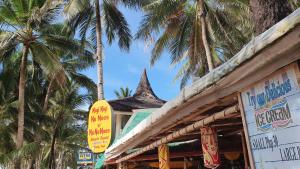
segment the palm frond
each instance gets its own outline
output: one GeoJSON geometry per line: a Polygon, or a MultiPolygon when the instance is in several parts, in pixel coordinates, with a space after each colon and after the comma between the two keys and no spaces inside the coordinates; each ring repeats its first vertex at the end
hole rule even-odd
{"type": "Polygon", "coordinates": [[[45,71],[49,73],[48,74],[51,72],[57,72],[62,69],[62,68],[59,61],[57,56],[49,49],[49,47],[41,43],[37,42],[34,42],[30,44],[30,49],[33,59],[42,65],[43,65],[45,71]]]}
{"type": "Polygon", "coordinates": [[[129,50],[130,45],[132,36],[131,35],[130,30],[128,24],[123,15],[113,3],[106,0],[104,0],[103,3],[103,8],[106,34],[107,36],[108,42],[110,45],[115,38],[116,37],[118,37],[118,44],[120,48],[125,50],[129,50]]]}

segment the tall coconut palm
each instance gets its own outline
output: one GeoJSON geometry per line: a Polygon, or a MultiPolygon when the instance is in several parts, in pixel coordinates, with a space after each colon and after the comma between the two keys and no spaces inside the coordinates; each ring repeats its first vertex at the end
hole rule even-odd
{"type": "MultiPolygon", "coordinates": [[[[9,57],[16,51],[22,52],[20,64],[19,76],[18,99],[18,128],[16,146],[18,150],[22,147],[24,138],[24,123],[25,101],[25,89],[27,74],[28,61],[32,60],[42,65],[43,69],[47,70],[47,72],[57,72],[62,70],[62,68],[57,57],[57,55],[51,46],[56,46],[56,48],[64,48],[64,50],[72,50],[73,45],[68,45],[68,39],[59,36],[48,34],[47,31],[42,31],[45,29],[53,22],[57,15],[63,2],[60,0],[22,0],[16,1],[0,0],[0,22],[1,26],[0,37],[0,56],[2,60],[9,57]]],[[[18,169],[19,164],[15,163],[18,169]]]]}
{"type": "Polygon", "coordinates": [[[151,62],[152,66],[158,60],[165,49],[169,51],[171,58],[171,63],[174,64],[185,62],[185,64],[180,75],[182,77],[182,85],[184,85],[191,75],[203,75],[208,72],[234,54],[246,43],[251,36],[250,32],[252,27],[248,16],[249,10],[248,5],[242,2],[231,0],[226,1],[204,0],[187,0],[159,1],[153,1],[145,2],[141,5],[137,4],[145,13],[136,37],[147,40],[153,40],[153,37],[159,35],[155,42],[151,57],[151,62]]]}
{"type": "MultiPolygon", "coordinates": [[[[80,46],[80,42],[77,40],[72,38],[72,36],[68,36],[64,29],[63,25],[58,24],[56,25],[49,25],[46,30],[42,30],[54,36],[58,36],[66,38],[70,42],[72,42],[72,48],[70,45],[71,50],[60,49],[55,47],[55,44],[51,44],[53,49],[59,57],[60,63],[63,67],[63,71],[56,72],[48,74],[44,73],[46,81],[42,87],[46,89],[43,94],[41,98],[38,98],[42,101],[36,101],[38,104],[43,105],[41,109],[37,111],[42,113],[40,114],[46,114],[49,108],[49,101],[51,97],[55,90],[58,90],[65,87],[65,84],[61,85],[64,81],[68,80],[72,80],[77,83],[82,87],[86,88],[89,93],[95,93],[96,86],[93,81],[84,75],[78,72],[94,65],[93,54],[88,50],[80,46]]],[[[43,155],[42,153],[37,153],[38,155],[34,161],[36,166],[40,166],[43,155]]],[[[37,144],[41,144],[42,139],[38,129],[35,133],[35,141],[37,144]]],[[[44,127],[41,123],[40,128],[44,127]]],[[[65,44],[68,45],[68,43],[65,44]]]]}
{"type": "Polygon", "coordinates": [[[103,82],[103,47],[102,38],[103,28],[105,29],[105,33],[109,44],[111,44],[115,38],[118,38],[118,44],[121,49],[129,50],[131,40],[131,36],[129,28],[127,23],[124,17],[121,12],[117,9],[116,1],[103,0],[102,3],[98,0],[88,1],[90,0],[67,0],[69,2],[65,8],[65,12],[71,25],[75,28],[79,28],[80,35],[82,39],[85,39],[90,30],[91,32],[91,38],[95,43],[95,48],[96,50],[95,55],[97,64],[98,84],[98,100],[104,99],[103,82]],[[103,16],[103,22],[100,20],[103,16]]]}
{"type": "Polygon", "coordinates": [[[19,55],[17,53],[4,61],[2,64],[4,68],[0,75],[0,83],[1,95],[0,104],[4,106],[0,106],[0,127],[1,133],[6,134],[1,141],[0,148],[0,164],[4,164],[8,168],[12,168],[14,161],[11,160],[18,159],[22,159],[22,168],[24,168],[25,160],[31,155],[33,151],[37,152],[36,144],[28,142],[33,142],[33,133],[38,127],[37,122],[43,123],[45,118],[40,115],[36,110],[33,105],[39,106],[40,92],[43,90],[41,86],[43,79],[38,80],[37,77],[40,77],[41,75],[40,71],[32,69],[31,62],[27,62],[31,65],[28,68],[28,73],[36,72],[26,80],[26,85],[31,91],[26,90],[27,100],[25,106],[26,117],[24,119],[25,123],[24,128],[24,139],[27,143],[21,148],[16,150],[16,145],[13,140],[17,132],[18,124],[17,114],[18,106],[18,99],[17,95],[18,87],[18,75],[19,73],[17,69],[14,69],[14,64],[19,63],[21,58],[15,55],[19,55]],[[29,106],[32,102],[33,104],[29,106]]]}
{"type": "MultiPolygon", "coordinates": [[[[12,67],[18,62],[19,57],[11,57],[3,62],[2,61],[3,68],[0,72],[0,88],[1,92],[0,103],[0,132],[8,137],[1,138],[0,149],[0,164],[6,164],[7,168],[11,168],[12,161],[10,160],[17,158],[22,158],[22,168],[31,168],[33,165],[32,161],[35,161],[34,168],[42,168],[48,159],[47,152],[50,152],[51,143],[52,129],[57,120],[52,116],[51,112],[48,113],[49,109],[54,110],[54,106],[60,106],[61,104],[52,101],[54,97],[62,99],[61,95],[64,95],[69,87],[69,82],[65,82],[64,88],[60,87],[56,81],[53,86],[53,91],[49,98],[50,102],[46,112],[42,112],[44,101],[48,92],[49,83],[47,79],[44,75],[45,74],[38,63],[28,62],[28,77],[26,83],[27,88],[26,95],[27,100],[25,106],[26,117],[25,118],[25,129],[24,138],[26,143],[24,145],[21,149],[15,150],[15,145],[13,142],[13,138],[17,124],[16,112],[17,108],[17,81],[18,71],[12,67]],[[37,142],[35,138],[36,133],[39,133],[40,137],[40,142],[37,142]],[[57,95],[57,91],[62,94],[57,95]],[[39,159],[41,154],[42,160],[39,159]]],[[[84,61],[87,59],[79,59],[80,57],[68,55],[60,58],[61,61],[66,73],[67,81],[74,79],[75,86],[74,91],[78,92],[79,87],[84,87],[91,91],[88,93],[92,93],[96,86],[92,81],[83,75],[77,74],[76,72],[94,62],[84,61]]],[[[63,128],[68,132],[57,136],[63,140],[58,145],[65,148],[65,150],[60,150],[70,159],[71,151],[76,149],[73,138],[81,138],[84,134],[78,132],[85,129],[80,126],[77,126],[73,134],[71,132],[76,124],[76,119],[86,119],[81,117],[86,116],[86,112],[79,110],[65,110],[67,113],[67,117],[72,116],[71,120],[66,120],[58,125],[58,128],[63,128]]],[[[90,95],[80,97],[83,99],[76,99],[80,96],[70,96],[70,100],[71,100],[83,103],[84,101],[91,100],[92,96],[90,95]]],[[[79,141],[86,140],[82,138],[75,143],[79,145],[79,141]]],[[[62,130],[58,130],[60,134],[62,130]]],[[[79,103],[76,107],[78,108],[79,103]]]]}

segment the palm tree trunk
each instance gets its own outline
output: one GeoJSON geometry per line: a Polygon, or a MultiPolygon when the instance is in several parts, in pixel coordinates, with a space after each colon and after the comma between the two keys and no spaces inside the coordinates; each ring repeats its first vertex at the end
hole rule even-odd
{"type": "Polygon", "coordinates": [[[212,57],[210,49],[209,44],[207,37],[206,18],[206,12],[204,6],[204,0],[199,0],[200,16],[201,25],[202,31],[201,29],[202,33],[202,39],[206,54],[207,60],[209,71],[212,71],[214,67],[213,64],[212,57]]]}
{"type": "Polygon", "coordinates": [[[27,167],[27,169],[32,169],[33,165],[33,161],[35,161],[31,158],[32,159],[29,159],[27,167]]]}
{"type": "Polygon", "coordinates": [[[55,169],[55,143],[57,135],[57,131],[58,132],[56,128],[55,129],[52,139],[51,144],[50,156],[49,165],[49,169],[55,169]]]}
{"type": "Polygon", "coordinates": [[[57,136],[59,131],[58,127],[62,124],[60,123],[64,121],[63,116],[64,112],[60,112],[56,120],[56,124],[54,126],[54,132],[52,138],[51,144],[50,155],[49,165],[49,169],[56,169],[55,154],[55,144],[57,136]]]}
{"type": "Polygon", "coordinates": [[[284,18],[292,12],[292,8],[287,0],[250,0],[250,6],[252,14],[252,18],[255,25],[255,32],[257,35],[265,31],[278,22],[284,18]]]}
{"type": "MultiPolygon", "coordinates": [[[[26,75],[27,59],[28,57],[29,47],[28,45],[24,45],[21,61],[20,69],[19,86],[19,92],[18,99],[19,103],[18,108],[18,126],[17,135],[16,148],[18,149],[22,148],[23,144],[24,136],[24,122],[25,96],[25,91],[26,75]]],[[[16,159],[15,166],[16,169],[19,169],[21,164],[21,163],[20,159],[16,159]]]]}
{"type": "Polygon", "coordinates": [[[96,0],[95,2],[95,6],[96,24],[96,37],[97,43],[96,56],[97,66],[98,82],[97,86],[98,96],[98,100],[102,100],[104,99],[103,80],[103,58],[102,54],[103,52],[102,35],[101,18],[100,14],[101,16],[100,5],[99,0],[96,0]]]}
{"type": "Polygon", "coordinates": [[[63,169],[63,165],[64,155],[64,151],[62,150],[59,152],[58,159],[57,169],[63,169]]]}
{"type": "Polygon", "coordinates": [[[35,169],[40,169],[41,167],[41,165],[43,157],[43,148],[41,153],[40,151],[39,154],[38,154],[36,159],[35,160],[35,167],[34,165],[35,169]]]}

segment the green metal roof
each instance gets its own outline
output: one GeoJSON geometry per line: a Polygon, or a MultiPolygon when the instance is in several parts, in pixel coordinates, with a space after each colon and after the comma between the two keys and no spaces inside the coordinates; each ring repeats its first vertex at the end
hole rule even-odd
{"type": "Polygon", "coordinates": [[[95,165],[95,169],[99,169],[103,166],[105,158],[104,154],[103,152],[100,156],[99,154],[99,158],[97,160],[95,165]]]}
{"type": "MultiPolygon", "coordinates": [[[[133,114],[130,118],[126,124],[124,128],[118,137],[115,139],[113,144],[119,139],[123,137],[139,124],[141,122],[149,116],[154,110],[155,109],[143,109],[133,114]]],[[[100,155],[96,162],[95,169],[99,169],[103,166],[105,158],[104,154],[100,155]]]]}

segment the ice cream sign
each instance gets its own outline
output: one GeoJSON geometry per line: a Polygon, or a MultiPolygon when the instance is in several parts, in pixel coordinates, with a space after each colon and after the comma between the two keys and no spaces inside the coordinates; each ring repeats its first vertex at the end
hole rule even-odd
{"type": "Polygon", "coordinates": [[[300,135],[295,133],[300,132],[300,92],[298,82],[300,76],[298,64],[294,63],[279,70],[268,76],[264,79],[255,83],[247,88],[242,93],[242,98],[250,144],[256,169],[270,169],[293,168],[300,168],[300,135]]]}
{"type": "Polygon", "coordinates": [[[265,131],[276,129],[281,127],[285,127],[292,122],[292,119],[288,103],[284,96],[288,94],[292,91],[291,79],[288,76],[287,72],[281,72],[276,79],[265,80],[263,84],[258,86],[253,87],[246,92],[246,99],[248,103],[248,106],[254,108],[254,113],[256,125],[258,130],[265,131]]]}
{"type": "Polygon", "coordinates": [[[288,104],[286,99],[280,99],[272,105],[268,107],[263,108],[259,110],[255,111],[255,117],[257,128],[258,130],[267,131],[272,129],[276,129],[281,127],[285,127],[292,122],[291,114],[289,108],[288,104]]]}

